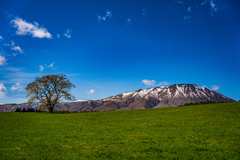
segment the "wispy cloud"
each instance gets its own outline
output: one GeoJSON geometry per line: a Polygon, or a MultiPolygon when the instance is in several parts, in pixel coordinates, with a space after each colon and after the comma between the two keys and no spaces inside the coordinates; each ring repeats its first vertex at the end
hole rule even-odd
{"type": "Polygon", "coordinates": [[[191,13],[192,12],[192,8],[190,7],[187,8],[187,13],[191,13]]]}
{"type": "Polygon", "coordinates": [[[144,18],[147,14],[147,12],[145,8],[143,8],[142,11],[142,15],[144,18]]]}
{"type": "Polygon", "coordinates": [[[15,51],[18,51],[19,53],[23,53],[23,50],[18,46],[13,46],[11,49],[15,51]]]}
{"type": "Polygon", "coordinates": [[[1,84],[0,82],[0,98],[5,98],[6,96],[6,95],[4,91],[8,90],[7,89],[2,82],[1,84]]]}
{"type": "Polygon", "coordinates": [[[175,1],[174,11],[178,14],[181,15],[183,15],[178,13],[183,12],[184,12],[184,16],[183,17],[185,21],[189,23],[191,19],[192,21],[196,16],[200,15],[199,16],[203,17],[207,16],[214,17],[214,15],[221,11],[222,9],[228,6],[227,2],[228,1],[224,2],[220,0],[200,0],[197,2],[194,1],[194,3],[187,3],[191,5],[188,6],[184,5],[181,4],[188,4],[184,2],[186,1],[184,0],[183,1],[175,0],[175,1]],[[195,12],[194,13],[194,14],[191,13],[195,12]],[[188,8],[185,8],[186,7],[188,8]]]}
{"type": "Polygon", "coordinates": [[[215,0],[211,0],[210,3],[210,16],[212,16],[216,13],[218,12],[218,8],[215,2],[215,0]]]}
{"type": "Polygon", "coordinates": [[[1,66],[7,63],[7,59],[5,59],[5,57],[0,55],[0,66],[1,66]]]}
{"type": "Polygon", "coordinates": [[[47,68],[56,69],[56,67],[54,67],[55,62],[53,62],[49,65],[45,64],[46,65],[39,65],[39,71],[41,71],[41,72],[45,69],[47,68]]]}
{"type": "Polygon", "coordinates": [[[3,40],[3,38],[0,34],[0,40],[3,40]]]}
{"type": "Polygon", "coordinates": [[[106,89],[102,87],[92,83],[85,81],[87,83],[91,85],[101,89],[106,89]]]}
{"type": "Polygon", "coordinates": [[[31,35],[32,37],[43,38],[52,38],[52,36],[48,31],[46,28],[40,27],[39,28],[39,24],[37,22],[31,23],[30,23],[26,21],[21,18],[18,18],[18,17],[14,19],[10,22],[15,25],[12,26],[16,28],[17,28],[16,34],[19,35],[31,35]]]}
{"type": "Polygon", "coordinates": [[[17,104],[26,103],[28,99],[26,98],[17,98],[6,97],[0,101],[4,103],[2,104],[12,102],[17,104]]]}
{"type": "MultiPolygon", "coordinates": [[[[63,35],[68,38],[71,38],[72,34],[72,30],[71,29],[67,29],[67,30],[63,35]]],[[[59,36],[60,38],[60,35],[59,36]]]]}
{"type": "MultiPolygon", "coordinates": [[[[13,41],[10,42],[12,43],[4,43],[4,47],[5,46],[11,47],[11,50],[19,52],[19,53],[23,53],[23,51],[20,46],[15,45],[15,42],[13,41]]],[[[17,55],[15,52],[15,55],[13,54],[15,57],[17,55]]]]}
{"type": "Polygon", "coordinates": [[[1,75],[0,83],[5,83],[3,84],[8,83],[6,84],[13,83],[28,83],[34,80],[35,77],[39,77],[43,75],[40,73],[30,73],[24,72],[25,69],[21,67],[17,68],[13,67],[0,67],[0,71],[1,75]]]}
{"type": "Polygon", "coordinates": [[[132,22],[132,17],[130,17],[126,19],[126,22],[128,28],[132,22]]]}
{"type": "Polygon", "coordinates": [[[184,2],[182,1],[178,1],[178,4],[184,4],[184,2]]]}
{"type": "Polygon", "coordinates": [[[14,46],[15,45],[14,41],[11,41],[11,43],[4,43],[4,46],[14,46]]]}
{"type": "Polygon", "coordinates": [[[60,34],[57,34],[56,37],[59,38],[60,38],[60,34]]]}
{"type": "Polygon", "coordinates": [[[155,86],[156,82],[155,80],[150,80],[144,79],[144,81],[143,79],[141,83],[145,84],[147,87],[151,86],[155,86]]]}
{"type": "Polygon", "coordinates": [[[204,1],[199,5],[202,6],[203,6],[207,4],[207,1],[206,0],[204,1]]]}
{"type": "Polygon", "coordinates": [[[211,85],[212,89],[212,90],[216,91],[220,89],[221,88],[217,85],[211,85]]]}
{"type": "Polygon", "coordinates": [[[127,23],[131,23],[132,19],[131,21],[132,17],[128,17],[130,18],[127,18],[127,23]]]}
{"type": "Polygon", "coordinates": [[[7,67],[3,68],[0,68],[0,70],[2,73],[7,71],[8,72],[19,72],[23,71],[23,68],[19,67],[21,68],[11,67],[7,67]]]}
{"type": "Polygon", "coordinates": [[[14,91],[18,91],[19,92],[23,91],[23,87],[19,84],[21,83],[17,83],[11,87],[11,91],[13,92],[14,91]]]}
{"type": "Polygon", "coordinates": [[[189,21],[191,18],[191,16],[187,15],[185,17],[184,15],[184,20],[189,22],[189,21]]]}
{"type": "Polygon", "coordinates": [[[157,86],[166,86],[170,84],[171,83],[166,82],[168,81],[162,81],[164,82],[160,82],[157,86]]]}
{"type": "Polygon", "coordinates": [[[40,72],[41,71],[45,70],[44,69],[44,68],[41,64],[39,67],[40,72]]]}
{"type": "Polygon", "coordinates": [[[184,20],[188,23],[190,23],[191,17],[192,7],[188,7],[186,11],[186,15],[184,16],[184,20]]]}
{"type": "Polygon", "coordinates": [[[107,10],[105,15],[104,16],[97,14],[97,17],[99,22],[104,21],[108,20],[106,19],[111,19],[112,17],[112,12],[108,10],[107,10]]]}
{"type": "Polygon", "coordinates": [[[53,66],[55,63],[56,62],[53,62],[47,67],[50,68],[54,69],[53,66]]]}
{"type": "Polygon", "coordinates": [[[95,92],[96,91],[92,89],[88,91],[85,91],[86,94],[91,95],[89,94],[94,94],[95,92]]]}
{"type": "Polygon", "coordinates": [[[179,0],[175,0],[175,4],[184,4],[184,2],[179,0]]]}

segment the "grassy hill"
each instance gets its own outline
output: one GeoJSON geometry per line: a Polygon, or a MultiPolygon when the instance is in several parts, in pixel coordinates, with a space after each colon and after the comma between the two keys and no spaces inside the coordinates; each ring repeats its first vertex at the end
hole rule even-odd
{"type": "Polygon", "coordinates": [[[170,108],[140,110],[99,112],[86,113],[64,114],[34,113],[0,113],[0,159],[240,159],[240,103],[224,103],[222,104],[216,104],[189,106],[170,108]]]}

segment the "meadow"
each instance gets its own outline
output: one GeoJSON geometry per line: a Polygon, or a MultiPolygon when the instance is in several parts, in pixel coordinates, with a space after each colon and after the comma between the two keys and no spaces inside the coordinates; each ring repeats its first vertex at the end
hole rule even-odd
{"type": "Polygon", "coordinates": [[[60,114],[55,113],[17,112],[8,113],[4,112],[0,112],[0,159],[99,159],[228,159],[240,159],[240,102],[233,103],[211,104],[154,109],[138,110],[101,112],[60,114]]]}

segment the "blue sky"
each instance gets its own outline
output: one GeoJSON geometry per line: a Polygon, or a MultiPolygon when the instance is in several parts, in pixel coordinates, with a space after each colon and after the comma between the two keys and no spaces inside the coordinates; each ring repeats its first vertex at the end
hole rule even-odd
{"type": "Polygon", "coordinates": [[[37,77],[44,75],[64,73],[76,87],[72,92],[76,99],[99,99],[125,92],[133,91],[138,89],[182,83],[190,83],[207,87],[236,100],[240,100],[240,65],[240,2],[236,0],[170,0],[166,1],[154,0],[88,0],[84,1],[80,0],[59,1],[47,0],[0,0],[0,103],[22,103],[27,101],[25,87],[37,77]]]}

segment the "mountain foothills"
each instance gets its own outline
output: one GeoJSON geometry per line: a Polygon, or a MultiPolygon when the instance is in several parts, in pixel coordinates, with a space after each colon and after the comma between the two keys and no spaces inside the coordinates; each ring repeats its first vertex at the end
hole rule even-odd
{"type": "MultiPolygon", "coordinates": [[[[159,87],[147,89],[140,89],[136,91],[119,94],[118,95],[99,100],[80,100],[68,103],[71,107],[67,110],[76,111],[82,111],[80,110],[88,111],[95,110],[102,111],[123,110],[144,109],[151,108],[155,108],[174,107],[186,104],[186,103],[195,102],[208,101],[206,100],[221,102],[219,101],[230,102],[235,102],[235,100],[231,99],[205,87],[201,87],[194,84],[175,84],[169,86],[159,87]]],[[[17,107],[20,108],[38,108],[38,103],[34,103],[28,107],[25,102],[22,104],[6,104],[0,105],[0,112],[10,112],[15,111],[17,107]]],[[[64,105],[58,103],[56,109],[67,109],[64,105]]]]}

